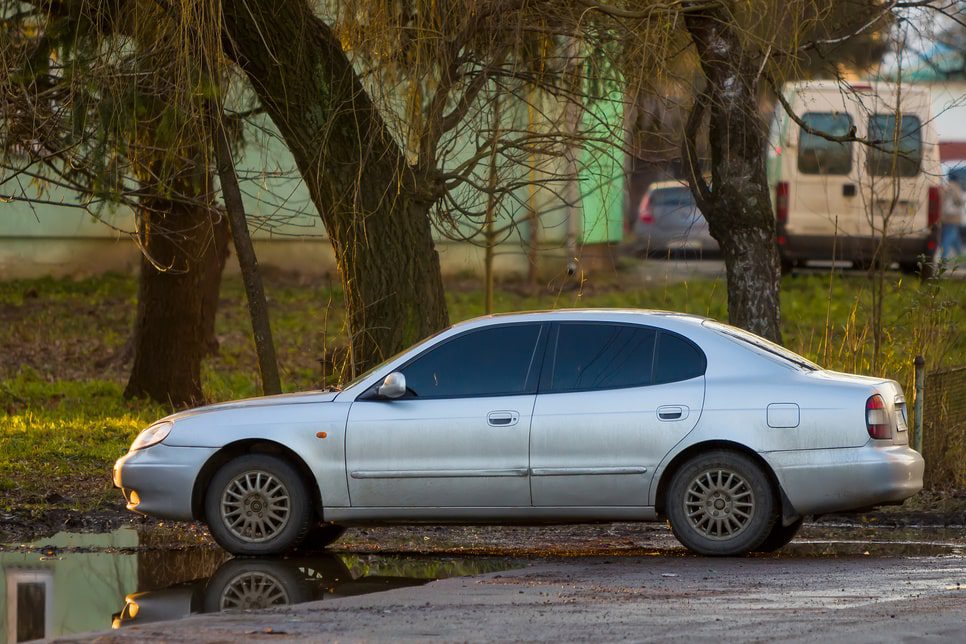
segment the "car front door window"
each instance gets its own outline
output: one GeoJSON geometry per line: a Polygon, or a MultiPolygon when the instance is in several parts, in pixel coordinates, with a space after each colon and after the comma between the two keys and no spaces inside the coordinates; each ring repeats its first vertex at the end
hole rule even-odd
{"type": "Polygon", "coordinates": [[[449,340],[423,354],[401,369],[412,396],[420,398],[444,398],[522,394],[527,392],[540,328],[538,324],[501,325],[501,326],[472,331],[449,340]]]}

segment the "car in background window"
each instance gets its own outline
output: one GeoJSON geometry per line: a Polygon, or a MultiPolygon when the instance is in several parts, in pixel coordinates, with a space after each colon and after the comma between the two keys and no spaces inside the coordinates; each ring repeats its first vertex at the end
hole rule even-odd
{"type": "Polygon", "coordinates": [[[845,84],[834,81],[804,81],[785,84],[783,97],[804,126],[791,117],[780,103],[776,106],[767,149],[767,177],[773,198],[779,251],[784,271],[814,260],[850,261],[860,269],[876,263],[897,264],[908,273],[926,269],[936,248],[940,208],[940,164],[928,88],[885,83],[845,84]],[[872,142],[868,145],[850,140],[849,136],[872,142]],[[824,134],[845,139],[832,141],[824,134]]]}
{"type": "Polygon", "coordinates": [[[633,230],[635,237],[635,249],[639,254],[647,256],[666,256],[676,253],[709,254],[718,252],[718,244],[711,236],[705,218],[698,208],[688,185],[678,180],[652,182],[641,201],[633,230]]]}
{"type": "Polygon", "coordinates": [[[366,373],[340,391],[287,394],[213,405],[171,415],[146,428],[115,466],[113,475],[131,510],[165,519],[206,521],[216,542],[234,554],[254,556],[285,553],[308,540],[316,547],[334,541],[347,526],[392,523],[534,523],[669,520],[675,535],[689,549],[710,556],[776,550],[792,539],[806,516],[902,502],[922,487],[923,459],[909,447],[905,399],[896,381],[826,371],[802,357],[750,333],[697,316],[641,310],[573,310],[483,317],[457,324],[366,373]]]}

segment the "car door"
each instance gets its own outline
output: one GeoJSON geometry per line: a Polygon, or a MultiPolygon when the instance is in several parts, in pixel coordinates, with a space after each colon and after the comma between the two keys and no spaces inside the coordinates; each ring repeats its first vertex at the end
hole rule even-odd
{"type": "Polygon", "coordinates": [[[530,505],[528,462],[529,430],[540,366],[538,359],[544,325],[539,323],[493,325],[461,334],[434,345],[397,370],[405,376],[408,392],[403,398],[383,401],[363,395],[352,404],[348,416],[346,446],[347,473],[351,506],[356,507],[416,508],[421,507],[517,507],[530,505]]]}
{"type": "Polygon", "coordinates": [[[649,483],[655,469],[667,453],[694,427],[702,411],[706,360],[698,347],[680,335],[641,325],[601,323],[559,323],[552,328],[531,427],[531,493],[534,506],[646,506],[649,483]]]}

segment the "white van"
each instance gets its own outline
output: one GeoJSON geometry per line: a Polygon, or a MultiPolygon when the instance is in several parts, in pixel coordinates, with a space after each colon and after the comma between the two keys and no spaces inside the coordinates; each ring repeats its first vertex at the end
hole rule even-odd
{"type": "Polygon", "coordinates": [[[931,119],[930,90],[921,86],[874,83],[850,85],[833,81],[805,81],[786,84],[782,93],[796,115],[812,129],[839,136],[853,132],[859,138],[883,142],[875,147],[856,142],[837,143],[806,131],[790,118],[779,102],[772,122],[767,159],[768,180],[774,201],[779,249],[784,269],[813,260],[844,260],[863,267],[883,257],[879,248],[885,239],[885,261],[899,263],[901,269],[915,272],[920,255],[931,259],[935,251],[940,210],[940,162],[931,119]]]}

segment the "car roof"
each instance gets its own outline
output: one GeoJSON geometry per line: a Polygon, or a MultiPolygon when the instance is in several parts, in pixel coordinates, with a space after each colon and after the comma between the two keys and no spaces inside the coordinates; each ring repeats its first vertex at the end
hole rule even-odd
{"type": "Polygon", "coordinates": [[[686,181],[681,179],[674,179],[672,180],[665,180],[652,182],[648,188],[648,192],[650,192],[663,189],[676,188],[690,189],[686,181]]]}
{"type": "Polygon", "coordinates": [[[618,322],[655,323],[671,320],[693,323],[699,325],[708,318],[690,314],[662,310],[621,308],[576,308],[572,309],[538,310],[532,311],[500,313],[477,317],[454,324],[452,328],[468,328],[500,322],[606,321],[618,322]]]}

